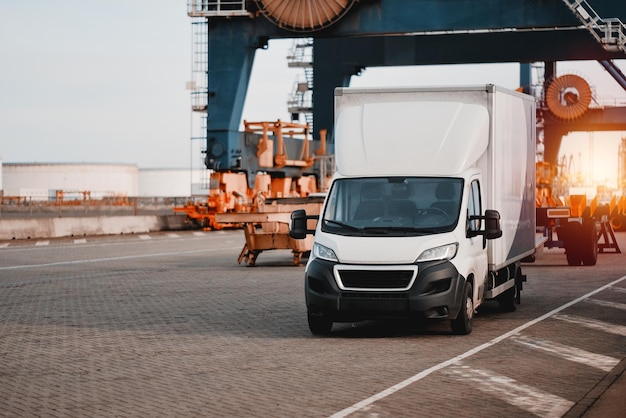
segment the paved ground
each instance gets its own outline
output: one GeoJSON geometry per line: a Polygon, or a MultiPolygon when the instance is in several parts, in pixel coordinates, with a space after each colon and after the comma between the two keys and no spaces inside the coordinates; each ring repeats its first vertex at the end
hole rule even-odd
{"type": "MultiPolygon", "coordinates": [[[[236,264],[244,240],[242,231],[204,232],[54,240],[0,242],[0,417],[168,416],[317,417],[326,416],[379,417],[437,416],[616,416],[610,408],[624,401],[626,344],[626,255],[601,253],[596,267],[568,267],[561,249],[547,251],[535,264],[523,267],[529,278],[516,313],[500,313],[495,305],[487,305],[477,314],[473,334],[461,337],[450,335],[448,323],[433,324],[423,329],[407,323],[372,322],[336,325],[331,338],[312,337],[307,329],[302,285],[303,267],[293,267],[290,253],[282,250],[260,254],[255,268],[236,264]]],[[[626,248],[626,235],[618,234],[622,249],[626,248]]]]}

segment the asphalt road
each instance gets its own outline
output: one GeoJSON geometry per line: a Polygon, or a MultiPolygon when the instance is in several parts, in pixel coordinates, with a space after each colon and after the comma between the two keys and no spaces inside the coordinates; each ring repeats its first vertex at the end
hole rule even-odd
{"type": "MultiPolygon", "coordinates": [[[[335,325],[331,337],[313,337],[307,328],[303,289],[303,266],[295,267],[289,250],[263,252],[253,268],[236,263],[244,242],[243,231],[220,231],[203,233],[185,232],[125,236],[0,242],[0,416],[119,417],[141,416],[342,417],[473,417],[582,416],[624,369],[626,361],[626,254],[600,254],[596,267],[568,267],[562,249],[551,249],[523,269],[528,278],[517,311],[501,314],[495,304],[481,307],[469,336],[452,336],[447,322],[421,327],[405,322],[371,322],[335,325]]],[[[617,233],[621,248],[626,251],[626,233],[617,233]]]]}

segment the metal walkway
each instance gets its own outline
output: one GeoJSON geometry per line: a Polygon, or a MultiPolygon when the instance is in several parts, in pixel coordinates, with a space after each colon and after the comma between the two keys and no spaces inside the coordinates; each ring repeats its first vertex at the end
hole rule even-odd
{"type": "Polygon", "coordinates": [[[601,18],[586,0],[562,0],[577,17],[586,28],[603,47],[606,51],[622,51],[626,53],[626,26],[622,23],[620,19],[614,18],[601,18]]]}

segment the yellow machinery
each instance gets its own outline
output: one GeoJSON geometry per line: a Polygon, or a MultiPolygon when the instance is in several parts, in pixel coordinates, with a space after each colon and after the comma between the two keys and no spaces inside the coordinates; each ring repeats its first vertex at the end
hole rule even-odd
{"type": "Polygon", "coordinates": [[[243,225],[246,242],[238,258],[238,263],[245,261],[250,265],[254,265],[259,254],[263,251],[275,249],[286,249],[292,251],[294,264],[298,265],[304,255],[311,251],[314,236],[310,235],[304,240],[294,239],[289,236],[289,223],[292,212],[297,209],[303,209],[314,215],[319,215],[323,201],[322,195],[303,197],[261,200],[258,205],[255,212],[245,213],[224,213],[216,214],[216,219],[220,222],[225,222],[243,225]]]}
{"type": "Polygon", "coordinates": [[[323,190],[332,172],[320,170],[319,180],[313,175],[304,174],[304,170],[312,168],[318,160],[323,167],[331,157],[326,155],[325,131],[320,132],[321,139],[316,152],[312,154],[309,148],[309,126],[295,123],[278,122],[244,122],[246,132],[259,135],[255,156],[260,168],[271,168],[273,173],[290,168],[296,168],[297,176],[278,176],[263,172],[256,172],[253,189],[248,186],[247,172],[229,171],[213,171],[210,175],[209,194],[206,200],[200,203],[192,202],[173,210],[187,215],[188,219],[204,229],[243,228],[246,239],[246,243],[238,259],[239,264],[244,260],[250,265],[254,265],[257,257],[263,251],[274,249],[291,249],[294,255],[294,263],[298,265],[303,255],[310,251],[313,240],[295,240],[289,237],[288,225],[291,212],[297,209],[305,209],[310,213],[319,214],[323,201],[322,196],[311,196],[323,190]],[[299,155],[295,156],[288,155],[284,140],[284,136],[303,138],[299,155]]]}

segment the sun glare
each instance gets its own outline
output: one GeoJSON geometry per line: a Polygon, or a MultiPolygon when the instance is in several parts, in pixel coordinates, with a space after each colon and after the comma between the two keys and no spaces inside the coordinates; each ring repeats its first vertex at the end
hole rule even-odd
{"type": "Polygon", "coordinates": [[[585,188],[604,186],[613,189],[618,189],[618,168],[619,146],[621,138],[626,136],[626,132],[575,132],[563,137],[559,153],[559,163],[563,172],[570,180],[570,187],[585,188]]]}

